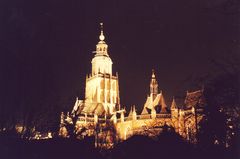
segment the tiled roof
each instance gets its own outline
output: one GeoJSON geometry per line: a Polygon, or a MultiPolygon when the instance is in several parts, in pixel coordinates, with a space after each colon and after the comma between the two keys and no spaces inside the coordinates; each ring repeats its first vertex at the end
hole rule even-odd
{"type": "Polygon", "coordinates": [[[165,100],[162,93],[161,93],[159,94],[158,94],[154,100],[152,100],[152,96],[151,95],[147,97],[147,99],[144,105],[144,107],[141,114],[148,114],[150,113],[146,110],[158,109],[159,105],[160,107],[160,112],[156,112],[159,113],[167,113],[167,106],[165,102],[165,100]]]}
{"type": "Polygon", "coordinates": [[[103,104],[99,103],[85,103],[85,105],[82,111],[84,113],[92,114],[103,115],[105,114],[105,110],[103,104]]]}

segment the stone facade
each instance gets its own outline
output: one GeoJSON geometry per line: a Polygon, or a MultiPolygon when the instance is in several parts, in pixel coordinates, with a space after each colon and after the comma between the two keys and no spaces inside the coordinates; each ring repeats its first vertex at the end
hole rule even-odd
{"type": "Polygon", "coordinates": [[[152,136],[153,137],[158,135],[162,130],[164,126],[171,127],[176,132],[184,138],[192,142],[196,142],[195,137],[198,130],[198,124],[204,116],[203,112],[205,105],[203,90],[200,90],[192,92],[187,92],[184,104],[178,106],[174,98],[170,107],[167,106],[162,91],[159,92],[158,83],[154,71],[152,72],[152,76],[150,82],[150,92],[140,114],[137,113],[135,106],[132,106],[129,113],[126,112],[124,108],[121,108],[119,91],[119,85],[118,74],[114,75],[112,73],[112,61],[108,53],[108,45],[106,44],[101,23],[101,33],[98,40],[100,40],[96,46],[96,53],[92,60],[92,72],[86,78],[85,100],[79,100],[77,97],[75,104],[71,113],[61,114],[61,121],[59,135],[63,137],[68,137],[69,133],[68,126],[71,125],[74,127],[74,132],[78,138],[82,138],[86,136],[95,136],[96,142],[96,146],[105,144],[106,147],[111,147],[116,142],[123,140],[125,140],[133,135],[138,134],[152,136]]]}

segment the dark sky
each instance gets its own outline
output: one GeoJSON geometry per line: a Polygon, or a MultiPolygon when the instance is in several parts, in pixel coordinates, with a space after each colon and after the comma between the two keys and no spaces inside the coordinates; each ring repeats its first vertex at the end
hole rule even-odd
{"type": "Polygon", "coordinates": [[[159,86],[168,102],[173,96],[184,95],[187,89],[194,89],[187,84],[192,78],[204,75],[212,71],[211,59],[223,59],[233,54],[239,55],[239,41],[240,13],[239,2],[235,0],[131,0],[124,2],[120,0],[113,0],[109,1],[103,0],[88,0],[84,1],[78,0],[43,0],[39,1],[27,0],[1,0],[0,5],[0,85],[1,106],[16,108],[21,105],[33,104],[41,106],[50,103],[61,103],[68,109],[72,109],[72,105],[68,104],[74,102],[76,96],[83,98],[86,73],[90,73],[92,53],[98,41],[99,31],[99,23],[103,21],[106,41],[109,46],[109,54],[113,61],[113,70],[119,72],[120,80],[120,93],[122,106],[130,106],[136,103],[138,110],[142,108],[149,89],[151,70],[155,68],[159,86]]]}

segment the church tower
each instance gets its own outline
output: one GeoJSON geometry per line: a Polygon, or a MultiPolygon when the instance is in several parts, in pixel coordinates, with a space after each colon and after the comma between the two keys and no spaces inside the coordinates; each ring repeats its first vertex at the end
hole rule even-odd
{"type": "Polygon", "coordinates": [[[101,27],[101,32],[99,37],[99,41],[96,46],[96,50],[95,53],[96,53],[91,62],[92,64],[92,70],[91,74],[87,75],[86,79],[85,100],[85,107],[82,111],[91,114],[95,114],[100,115],[107,114],[105,115],[111,114],[118,109],[120,109],[115,106],[119,106],[120,102],[119,92],[118,73],[114,76],[112,73],[112,65],[113,63],[108,53],[108,46],[105,41],[105,38],[103,30],[103,23],[100,23],[101,27]]]}
{"type": "Polygon", "coordinates": [[[152,76],[150,84],[150,96],[152,96],[153,100],[152,98],[153,102],[156,97],[158,93],[158,83],[156,79],[154,70],[152,70],[152,76]]]}

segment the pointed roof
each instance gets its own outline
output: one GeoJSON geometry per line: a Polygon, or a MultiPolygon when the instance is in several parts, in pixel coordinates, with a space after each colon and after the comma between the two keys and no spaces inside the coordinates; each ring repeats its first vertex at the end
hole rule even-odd
{"type": "Polygon", "coordinates": [[[102,103],[98,103],[95,107],[93,111],[93,114],[102,115],[106,114],[106,112],[102,103]]]}
{"type": "Polygon", "coordinates": [[[132,118],[133,113],[133,109],[132,106],[128,115],[128,119],[131,120],[132,118]]]}
{"type": "Polygon", "coordinates": [[[149,114],[148,113],[147,109],[146,109],[151,102],[151,99],[148,95],[147,98],[142,111],[141,114],[141,115],[145,114],[149,114]]]}
{"type": "Polygon", "coordinates": [[[141,114],[143,115],[144,114],[149,114],[147,110],[148,109],[153,110],[151,109],[155,109],[155,107],[160,105],[161,107],[161,113],[166,113],[167,111],[167,106],[165,102],[164,95],[163,97],[162,91],[159,95],[158,93],[156,97],[153,102],[152,100],[152,96],[148,96],[146,101],[144,105],[144,107],[141,114]]]}
{"type": "Polygon", "coordinates": [[[85,103],[85,105],[82,112],[84,113],[91,114],[96,114],[100,116],[105,114],[106,112],[104,108],[104,105],[101,103],[85,103]]]}
{"type": "Polygon", "coordinates": [[[161,109],[160,113],[167,113],[167,105],[166,105],[164,97],[162,91],[161,92],[161,97],[159,103],[161,105],[161,109]]]}
{"type": "Polygon", "coordinates": [[[175,101],[175,100],[174,96],[173,98],[171,106],[171,109],[176,109],[177,107],[177,105],[175,101]]]}

